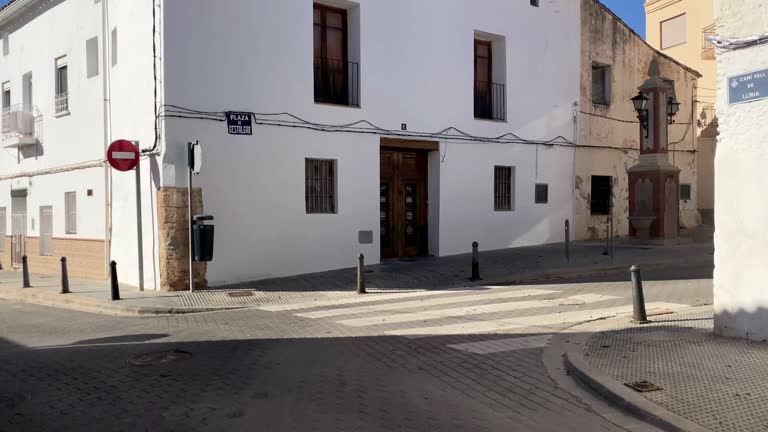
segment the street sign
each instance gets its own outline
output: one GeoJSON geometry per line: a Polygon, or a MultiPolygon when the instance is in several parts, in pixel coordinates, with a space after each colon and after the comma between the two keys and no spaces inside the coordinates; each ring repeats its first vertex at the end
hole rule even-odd
{"type": "Polygon", "coordinates": [[[728,77],[728,94],[729,105],[751,102],[763,99],[768,98],[768,69],[765,69],[749,73],[728,77]]]}
{"type": "Polygon", "coordinates": [[[252,135],[252,114],[245,112],[227,112],[226,117],[228,132],[231,135],[252,135]]]}
{"type": "Polygon", "coordinates": [[[113,142],[107,149],[107,158],[110,166],[119,171],[129,171],[135,168],[139,161],[139,151],[134,143],[130,141],[121,139],[113,142]]]}
{"type": "Polygon", "coordinates": [[[193,174],[197,175],[200,174],[202,163],[202,147],[199,143],[199,141],[190,142],[190,150],[188,165],[189,163],[189,168],[193,174]]]}

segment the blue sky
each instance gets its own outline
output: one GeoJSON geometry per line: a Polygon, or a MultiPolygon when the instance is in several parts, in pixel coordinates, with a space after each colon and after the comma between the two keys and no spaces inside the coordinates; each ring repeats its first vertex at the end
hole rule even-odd
{"type": "MultiPolygon", "coordinates": [[[[601,0],[601,1],[639,33],[641,36],[645,37],[645,23],[644,0],[601,0]]],[[[2,6],[9,2],[7,0],[0,0],[0,6],[2,6]]]]}

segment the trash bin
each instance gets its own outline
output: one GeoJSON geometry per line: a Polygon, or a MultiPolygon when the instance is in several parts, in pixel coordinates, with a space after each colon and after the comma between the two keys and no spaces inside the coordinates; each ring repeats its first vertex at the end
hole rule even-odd
{"type": "Polygon", "coordinates": [[[213,256],[214,238],[214,225],[205,224],[206,221],[212,221],[214,218],[210,215],[197,215],[193,217],[192,234],[193,260],[197,262],[207,262],[212,261],[213,256]]]}

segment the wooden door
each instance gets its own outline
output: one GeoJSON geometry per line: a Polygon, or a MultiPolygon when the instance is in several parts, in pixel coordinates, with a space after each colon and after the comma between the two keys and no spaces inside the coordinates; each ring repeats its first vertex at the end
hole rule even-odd
{"type": "Polygon", "coordinates": [[[427,254],[427,154],[423,151],[414,151],[382,149],[380,157],[381,165],[380,204],[381,253],[383,258],[400,257],[411,257],[427,254]]]}

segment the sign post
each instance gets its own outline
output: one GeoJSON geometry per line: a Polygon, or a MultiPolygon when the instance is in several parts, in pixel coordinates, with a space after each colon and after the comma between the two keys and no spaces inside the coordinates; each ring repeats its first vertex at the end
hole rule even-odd
{"type": "Polygon", "coordinates": [[[137,242],[138,262],[139,284],[139,290],[144,291],[143,247],[143,235],[141,205],[141,186],[140,157],[138,149],[138,141],[118,140],[112,143],[108,148],[107,153],[107,158],[110,165],[116,170],[125,172],[134,169],[135,173],[136,204],[137,224],[137,242]]]}
{"type": "Polygon", "coordinates": [[[194,292],[193,258],[193,222],[192,199],[192,174],[196,175],[200,173],[202,162],[202,149],[198,140],[192,142],[188,142],[187,154],[188,172],[188,209],[189,231],[189,282],[190,292],[194,292]]]}

